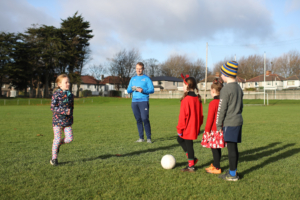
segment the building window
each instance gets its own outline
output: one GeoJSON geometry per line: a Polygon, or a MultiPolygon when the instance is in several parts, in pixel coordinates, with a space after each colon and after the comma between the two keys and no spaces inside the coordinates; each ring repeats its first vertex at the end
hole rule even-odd
{"type": "Polygon", "coordinates": [[[175,86],[175,81],[173,81],[173,86],[175,86]]]}
{"type": "Polygon", "coordinates": [[[177,88],[178,86],[178,81],[177,83],[177,88]]]}
{"type": "Polygon", "coordinates": [[[255,86],[258,87],[258,82],[255,82],[255,86]]]}
{"type": "Polygon", "coordinates": [[[90,86],[91,85],[87,85],[88,90],[90,86]]]}
{"type": "Polygon", "coordinates": [[[294,81],[289,81],[288,80],[287,85],[294,85],[294,81]]]}
{"type": "Polygon", "coordinates": [[[248,87],[250,87],[250,83],[248,83],[248,87]]]}

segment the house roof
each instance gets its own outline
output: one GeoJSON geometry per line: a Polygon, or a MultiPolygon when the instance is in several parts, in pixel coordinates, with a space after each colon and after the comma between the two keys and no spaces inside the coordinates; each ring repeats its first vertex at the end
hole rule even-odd
{"type": "MultiPolygon", "coordinates": [[[[110,76],[106,77],[99,83],[104,85],[107,84],[121,84],[121,78],[117,76],[110,76]]],[[[128,83],[130,80],[130,78],[125,78],[123,79],[125,80],[127,79],[128,83]]]]}
{"type": "Polygon", "coordinates": [[[183,80],[179,78],[167,76],[160,76],[156,77],[151,77],[150,79],[153,81],[167,81],[178,82],[182,82],[183,80]]]}
{"type": "MultiPolygon", "coordinates": [[[[207,78],[207,82],[213,82],[215,78],[219,78],[219,76],[213,75],[209,75],[207,78]]],[[[245,83],[246,82],[245,79],[242,78],[238,76],[236,78],[238,83],[239,82],[245,83]]],[[[202,81],[198,81],[201,82],[205,82],[205,79],[200,80],[202,81]]]]}
{"type": "MultiPolygon", "coordinates": [[[[211,75],[207,76],[207,82],[213,82],[214,79],[219,78],[218,76],[214,75],[211,75]]],[[[205,78],[199,81],[200,82],[205,82],[205,78]]]]}
{"type": "MultiPolygon", "coordinates": [[[[270,75],[266,75],[266,81],[281,81],[285,80],[285,78],[276,74],[268,74],[270,75]]],[[[263,82],[264,80],[264,75],[259,75],[259,76],[252,78],[246,81],[247,82],[263,82]]]]}
{"type": "Polygon", "coordinates": [[[294,75],[292,76],[291,76],[285,79],[286,80],[300,80],[300,76],[294,75]]]}
{"type": "Polygon", "coordinates": [[[96,79],[92,76],[86,75],[82,76],[81,75],[81,80],[83,84],[99,84],[100,82],[100,81],[96,79]]]}

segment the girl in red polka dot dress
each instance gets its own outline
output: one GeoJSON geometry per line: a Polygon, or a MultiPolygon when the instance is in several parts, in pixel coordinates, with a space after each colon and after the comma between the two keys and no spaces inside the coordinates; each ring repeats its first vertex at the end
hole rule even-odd
{"type": "Polygon", "coordinates": [[[221,174],[220,164],[221,154],[221,148],[225,147],[223,132],[218,132],[217,129],[216,124],[217,114],[219,103],[219,98],[220,92],[223,86],[222,82],[220,80],[216,79],[213,82],[212,86],[211,84],[211,95],[214,99],[209,104],[207,120],[201,144],[202,144],[202,146],[207,148],[211,148],[213,156],[214,162],[210,167],[206,168],[207,173],[217,174],[221,174]]]}

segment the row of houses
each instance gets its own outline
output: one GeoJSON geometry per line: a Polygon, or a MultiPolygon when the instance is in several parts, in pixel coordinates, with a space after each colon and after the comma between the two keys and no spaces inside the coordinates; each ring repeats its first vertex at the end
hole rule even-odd
{"type": "MultiPolygon", "coordinates": [[[[251,89],[255,89],[264,88],[264,86],[266,90],[273,90],[294,89],[300,89],[300,76],[294,75],[287,78],[285,78],[277,74],[272,74],[272,72],[270,71],[266,71],[265,81],[264,79],[264,75],[260,75],[255,77],[248,80],[244,79],[240,77],[236,77],[236,80],[243,90],[251,89]]],[[[207,77],[207,85],[205,89],[210,90],[212,82],[215,78],[219,77],[219,76],[218,72],[216,75],[212,75],[207,77]]],[[[205,88],[205,79],[201,80],[198,86],[199,90],[204,90],[205,88]]]]}
{"type": "MultiPolygon", "coordinates": [[[[251,88],[258,89],[263,87],[267,90],[297,89],[300,89],[300,76],[294,75],[290,77],[285,78],[276,74],[272,74],[271,71],[267,71],[265,76],[266,81],[264,83],[264,75],[260,75],[251,79],[247,80],[237,76],[237,81],[240,86],[244,90],[251,88]]],[[[93,77],[88,75],[83,75],[85,76],[81,76],[81,84],[79,88],[80,91],[88,90],[92,91],[92,95],[97,95],[108,96],[109,91],[118,89],[124,93],[126,93],[126,88],[122,88],[120,78],[116,76],[108,76],[106,77],[102,76],[101,80],[98,80],[93,77]]],[[[154,91],[183,91],[183,84],[182,79],[173,77],[165,76],[161,76],[157,77],[151,77],[154,87],[154,91]]],[[[13,87],[11,87],[9,82],[2,85],[2,95],[8,97],[15,97],[18,95],[18,91],[13,87]]],[[[208,76],[207,78],[206,89],[209,90],[214,79],[219,77],[218,72],[217,74],[208,76]]],[[[205,78],[198,83],[199,90],[205,90],[205,78]]],[[[73,85],[72,90],[73,94],[77,94],[77,85],[73,85]]],[[[51,88],[56,87],[55,83],[51,83],[51,88]]],[[[43,92],[41,88],[41,90],[41,95],[43,92]]],[[[30,90],[28,87],[28,93],[30,90]]]]}

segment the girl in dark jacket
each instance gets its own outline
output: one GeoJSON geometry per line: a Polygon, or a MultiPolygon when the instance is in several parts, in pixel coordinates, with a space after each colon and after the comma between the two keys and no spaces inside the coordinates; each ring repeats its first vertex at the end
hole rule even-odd
{"type": "Polygon", "coordinates": [[[55,88],[52,97],[51,106],[51,110],[53,113],[52,122],[53,120],[52,126],[53,124],[54,138],[52,148],[52,159],[50,160],[50,164],[55,166],[59,164],[57,158],[60,146],[64,144],[72,142],[73,138],[72,128],[71,126],[73,123],[74,95],[68,90],[70,85],[68,76],[66,74],[62,74],[57,77],[56,82],[59,88],[55,88]],[[64,132],[65,138],[62,138],[62,132],[64,132]]]}

